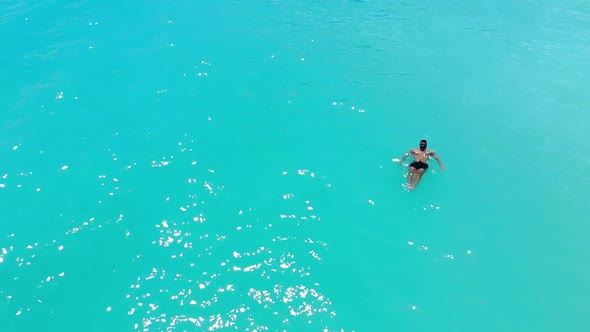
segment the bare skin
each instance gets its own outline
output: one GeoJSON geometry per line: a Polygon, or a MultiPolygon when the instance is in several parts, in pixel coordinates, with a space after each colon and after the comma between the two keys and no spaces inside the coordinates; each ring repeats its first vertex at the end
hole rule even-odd
{"type": "MultiPolygon", "coordinates": [[[[430,158],[434,158],[438,163],[442,170],[446,170],[446,166],[442,162],[440,158],[436,152],[426,148],[426,143],[421,143],[424,149],[417,148],[409,150],[399,161],[401,165],[405,159],[411,155],[414,156],[414,162],[421,162],[427,165],[430,158]]],[[[408,177],[408,189],[412,190],[416,188],[426,170],[425,168],[417,168],[411,165],[410,165],[408,177]]]]}

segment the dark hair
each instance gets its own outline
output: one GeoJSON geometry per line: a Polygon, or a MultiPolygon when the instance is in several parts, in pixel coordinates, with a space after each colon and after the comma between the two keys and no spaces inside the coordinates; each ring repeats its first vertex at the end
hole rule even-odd
{"type": "Polygon", "coordinates": [[[422,143],[427,143],[427,140],[423,139],[419,142],[422,143]]]}

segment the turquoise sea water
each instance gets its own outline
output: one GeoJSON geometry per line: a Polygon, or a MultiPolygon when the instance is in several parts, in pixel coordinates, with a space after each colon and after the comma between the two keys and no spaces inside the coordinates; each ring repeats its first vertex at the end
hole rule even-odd
{"type": "Polygon", "coordinates": [[[589,102],[590,5],[579,0],[493,1],[256,1],[99,1],[0,1],[0,89],[0,331],[442,331],[582,331],[588,328],[590,288],[589,252],[586,246],[590,190],[589,102]],[[404,190],[406,169],[393,162],[424,137],[449,168],[442,172],[434,160],[416,191],[404,190]]]}

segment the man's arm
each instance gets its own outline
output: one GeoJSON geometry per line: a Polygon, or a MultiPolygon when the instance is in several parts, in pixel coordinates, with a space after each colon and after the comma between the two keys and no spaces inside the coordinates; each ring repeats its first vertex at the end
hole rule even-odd
{"type": "Polygon", "coordinates": [[[404,160],[409,156],[414,154],[414,150],[412,149],[402,156],[403,157],[399,160],[400,164],[403,164],[404,160]]]}
{"type": "Polygon", "coordinates": [[[438,163],[441,168],[441,169],[445,170],[446,168],[446,167],[443,163],[441,159],[436,152],[432,151],[431,154],[431,155],[438,163]]]}

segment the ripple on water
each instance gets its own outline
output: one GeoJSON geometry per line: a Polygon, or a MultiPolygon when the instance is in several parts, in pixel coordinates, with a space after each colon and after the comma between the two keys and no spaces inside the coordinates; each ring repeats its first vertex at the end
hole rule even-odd
{"type": "MultiPolygon", "coordinates": [[[[309,200],[305,200],[297,214],[284,214],[268,219],[259,215],[256,208],[236,208],[233,221],[223,220],[218,217],[209,217],[207,206],[219,197],[223,198],[223,174],[207,167],[207,162],[196,161],[191,148],[192,140],[178,143],[179,152],[188,156],[172,156],[150,162],[154,171],[166,167],[178,167],[182,181],[189,185],[186,192],[175,192],[173,196],[164,195],[162,199],[166,202],[165,218],[152,224],[156,236],[151,242],[154,250],[162,252],[168,259],[148,262],[144,256],[142,266],[148,267],[129,283],[127,314],[135,320],[133,326],[136,330],[157,329],[190,329],[196,327],[209,330],[231,327],[245,331],[272,329],[276,326],[286,326],[295,321],[310,322],[335,317],[331,301],[312,278],[311,263],[320,262],[327,245],[320,240],[290,236],[284,227],[275,227],[286,223],[296,228],[302,221],[316,222],[320,219],[309,200]]],[[[292,170],[292,176],[316,176],[313,172],[306,170],[292,170]]],[[[286,200],[293,198],[297,193],[289,193],[282,197],[286,200]]]]}

